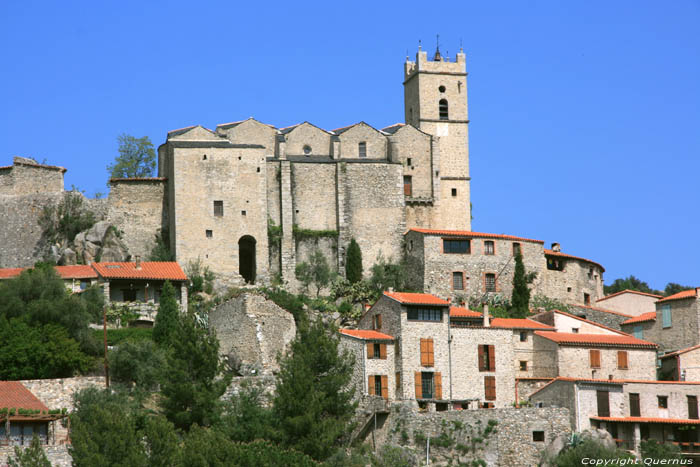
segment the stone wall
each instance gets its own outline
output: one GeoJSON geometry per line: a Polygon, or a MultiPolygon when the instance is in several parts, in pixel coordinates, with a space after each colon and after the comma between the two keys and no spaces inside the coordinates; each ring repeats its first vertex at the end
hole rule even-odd
{"type": "Polygon", "coordinates": [[[0,195],[15,195],[17,196],[35,194],[62,193],[64,189],[64,182],[63,175],[67,169],[62,167],[52,166],[39,163],[29,158],[19,157],[15,156],[13,159],[13,166],[8,166],[0,167],[0,195]]]}
{"type": "Polygon", "coordinates": [[[49,245],[42,237],[42,230],[39,224],[39,218],[45,206],[58,204],[63,198],[62,192],[52,194],[40,194],[19,196],[9,195],[0,195],[0,236],[3,240],[0,244],[0,267],[26,267],[31,266],[38,261],[42,260],[48,251],[49,245]]]}
{"type": "Polygon", "coordinates": [[[589,355],[591,348],[585,347],[559,346],[558,355],[558,372],[555,376],[606,379],[623,379],[652,380],[656,379],[656,349],[609,348],[605,347],[599,348],[600,354],[600,368],[591,368],[589,355]],[[620,350],[628,353],[628,369],[618,369],[618,354],[620,350]]]}
{"type": "MultiPolygon", "coordinates": [[[[44,451],[49,461],[53,467],[68,467],[72,466],[72,458],[68,451],[68,445],[65,445],[43,446],[44,451]]],[[[8,458],[14,458],[14,447],[10,446],[0,447],[0,465],[5,466],[8,461],[8,458]]]]}
{"type": "Polygon", "coordinates": [[[292,180],[293,214],[294,224],[303,229],[324,230],[337,230],[336,197],[336,187],[335,178],[336,164],[329,160],[328,163],[292,163],[292,180]]]}
{"type": "Polygon", "coordinates": [[[529,377],[525,378],[516,378],[516,388],[517,398],[518,402],[523,401],[527,401],[533,393],[543,387],[547,384],[552,381],[552,378],[536,378],[529,377]]]}
{"type": "MultiPolygon", "coordinates": [[[[387,381],[388,387],[387,391],[388,399],[393,400],[396,398],[395,357],[395,347],[393,342],[383,341],[380,343],[386,345],[386,358],[367,358],[367,353],[366,348],[368,343],[372,343],[372,341],[360,339],[341,334],[340,339],[340,347],[347,350],[354,356],[355,360],[351,382],[351,386],[355,389],[354,400],[360,400],[369,394],[369,377],[378,375],[387,377],[387,381]]],[[[378,397],[382,394],[374,394],[378,397]]]]}
{"type": "Polygon", "coordinates": [[[387,419],[375,435],[381,445],[400,446],[404,452],[411,456],[416,466],[425,463],[427,438],[431,438],[430,465],[454,465],[460,462],[464,465],[481,459],[489,466],[528,466],[538,465],[544,448],[558,435],[572,432],[568,410],[563,408],[490,409],[416,413],[407,405],[395,405],[387,419]],[[544,431],[544,441],[533,441],[534,431],[544,431]]]}
{"type": "Polygon", "coordinates": [[[579,305],[573,305],[569,307],[569,312],[574,315],[617,330],[622,330],[625,332],[630,332],[622,329],[621,323],[631,318],[632,317],[615,311],[594,307],[579,305]]]}
{"type": "Polygon", "coordinates": [[[597,265],[586,260],[569,257],[555,257],[564,263],[564,271],[553,270],[543,267],[542,276],[542,295],[572,304],[586,304],[584,300],[584,294],[588,294],[591,304],[603,296],[603,270],[597,265]]]}
{"type": "MultiPolygon", "coordinates": [[[[656,320],[644,327],[644,339],[657,343],[660,351],[669,352],[694,346],[700,343],[700,298],[691,298],[661,302],[656,304],[656,320]],[[669,307],[671,315],[671,326],[663,327],[663,307],[669,307]]],[[[633,329],[634,325],[626,325],[625,329],[633,329]]]]}

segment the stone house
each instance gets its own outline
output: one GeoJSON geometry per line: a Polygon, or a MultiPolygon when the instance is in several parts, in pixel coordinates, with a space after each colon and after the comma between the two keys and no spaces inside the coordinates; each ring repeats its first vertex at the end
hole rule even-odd
{"type": "MultiPolygon", "coordinates": [[[[660,350],[667,353],[694,346],[700,344],[700,299],[697,288],[677,293],[656,301],[655,319],[642,322],[645,339],[653,341],[659,345],[660,350]]],[[[640,323],[631,323],[632,326],[640,323]]]]}
{"type": "Polygon", "coordinates": [[[627,335],[615,334],[589,334],[546,331],[534,331],[534,359],[533,377],[564,377],[590,378],[631,379],[650,380],[656,379],[656,344],[627,335]]]}
{"type": "Polygon", "coordinates": [[[533,295],[542,295],[569,303],[590,304],[590,299],[602,296],[602,276],[604,269],[599,265],[588,260],[544,249],[544,241],[515,236],[465,231],[417,228],[410,228],[404,236],[405,253],[412,283],[410,287],[446,297],[458,297],[511,296],[516,251],[521,252],[526,271],[537,273],[530,289],[533,295]]]}
{"type": "Polygon", "coordinates": [[[680,381],[700,381],[700,345],[691,347],[666,354],[660,357],[661,365],[661,373],[666,380],[666,376],[670,379],[680,381]]]}
{"type": "Polygon", "coordinates": [[[140,262],[137,258],[137,262],[98,262],[91,265],[97,274],[104,291],[106,305],[124,306],[139,314],[139,320],[150,324],[154,321],[160,299],[161,290],[166,280],[170,281],[175,289],[177,300],[183,311],[187,310],[187,277],[177,262],[140,262]]]}
{"type": "Polygon", "coordinates": [[[56,444],[54,423],[65,416],[59,412],[53,413],[19,381],[0,381],[0,446],[25,446],[30,444],[34,435],[38,436],[42,444],[56,444]]]}
{"type": "Polygon", "coordinates": [[[655,311],[655,302],[664,297],[659,295],[641,292],[634,290],[624,290],[601,298],[596,301],[596,305],[610,310],[615,311],[632,316],[636,316],[655,311]]]}
{"type": "Polygon", "coordinates": [[[400,376],[395,370],[395,341],[394,337],[375,330],[365,330],[339,329],[341,346],[351,352],[355,358],[355,363],[352,378],[352,384],[355,389],[355,397],[358,398],[365,395],[380,396],[386,400],[395,400],[400,376]]]}
{"type": "MultiPolygon", "coordinates": [[[[97,283],[97,274],[93,268],[89,265],[73,265],[71,266],[54,266],[54,269],[64,282],[68,291],[72,293],[78,293],[84,290],[91,285],[97,283]]],[[[0,271],[0,280],[5,279],[9,279],[17,277],[27,268],[2,268],[0,271]]]]}
{"type": "Polygon", "coordinates": [[[568,307],[568,312],[573,315],[605,326],[615,330],[622,330],[621,323],[634,317],[620,312],[598,307],[575,304],[568,307]]]}
{"type": "Polygon", "coordinates": [[[606,429],[616,441],[619,447],[640,453],[640,444],[642,440],[653,439],[663,443],[675,443],[686,454],[700,452],[700,441],[697,428],[700,423],[697,400],[700,393],[700,382],[652,381],[624,379],[617,380],[574,378],[559,377],[530,396],[530,400],[539,406],[550,407],[565,407],[569,409],[572,425],[577,433],[592,427],[606,429]]]}
{"type": "Polygon", "coordinates": [[[627,319],[620,324],[620,327],[623,332],[634,335],[634,337],[641,339],[650,339],[650,336],[654,335],[653,331],[649,332],[655,327],[656,315],[656,311],[651,311],[653,312],[646,313],[627,319]]]}
{"type": "Polygon", "coordinates": [[[558,310],[551,310],[532,315],[531,319],[548,325],[554,328],[557,332],[568,333],[596,334],[619,335],[624,335],[625,333],[619,330],[611,328],[602,324],[588,320],[579,316],[558,310]]]}

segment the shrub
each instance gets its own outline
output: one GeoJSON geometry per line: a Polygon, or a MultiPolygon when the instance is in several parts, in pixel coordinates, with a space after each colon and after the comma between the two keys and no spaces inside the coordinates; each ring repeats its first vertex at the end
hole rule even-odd
{"type": "Polygon", "coordinates": [[[166,364],[166,353],[150,340],[127,340],[119,345],[116,349],[110,352],[109,358],[113,379],[136,387],[145,390],[151,390],[157,387],[160,375],[166,364]]]}
{"type": "Polygon", "coordinates": [[[345,267],[346,267],[346,279],[352,284],[359,282],[362,278],[362,256],[361,249],[353,237],[348,248],[345,267]]]}
{"type": "Polygon", "coordinates": [[[641,441],[641,450],[642,458],[644,459],[648,458],[661,460],[662,459],[682,459],[680,448],[678,446],[668,443],[661,443],[652,439],[641,441]]]}
{"type": "Polygon", "coordinates": [[[44,237],[51,243],[59,242],[62,240],[73,241],[75,237],[79,232],[87,230],[93,226],[95,222],[95,215],[84,206],[84,199],[81,193],[76,190],[73,191],[65,192],[63,199],[56,205],[48,205],[43,208],[38,221],[44,237]]]}
{"type": "Polygon", "coordinates": [[[576,446],[567,449],[559,453],[554,461],[554,465],[561,467],[572,467],[582,465],[582,460],[587,458],[599,460],[630,459],[634,459],[634,456],[622,450],[614,448],[606,448],[603,445],[592,440],[586,440],[576,446]]]}

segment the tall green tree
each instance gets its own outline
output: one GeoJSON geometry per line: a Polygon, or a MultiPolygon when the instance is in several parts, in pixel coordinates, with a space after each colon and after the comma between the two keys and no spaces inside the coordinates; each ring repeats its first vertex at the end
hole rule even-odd
{"type": "Polygon", "coordinates": [[[273,412],[279,426],[280,441],[283,445],[306,454],[318,460],[324,460],[339,446],[339,442],[349,430],[349,422],[354,412],[355,406],[352,401],[354,390],[349,385],[353,369],[354,358],[346,351],[340,351],[339,340],[334,329],[328,328],[319,320],[308,326],[301,326],[291,346],[291,354],[282,360],[273,403],[273,412]]]}
{"type": "Polygon", "coordinates": [[[370,286],[378,297],[382,292],[392,288],[397,291],[409,291],[409,281],[406,262],[404,260],[394,263],[391,259],[387,260],[383,256],[379,255],[376,263],[372,266],[371,271],[370,286]]]}
{"type": "Polygon", "coordinates": [[[153,339],[160,347],[167,347],[171,344],[173,337],[177,330],[179,323],[179,307],[175,295],[175,290],[170,281],[166,281],[163,286],[160,296],[160,301],[153,329],[153,339]]]}
{"type": "Polygon", "coordinates": [[[316,287],[316,296],[318,297],[322,288],[327,286],[330,282],[331,274],[331,270],[327,260],[321,251],[317,247],[310,256],[308,263],[304,262],[297,265],[295,271],[295,275],[306,290],[311,283],[316,287]]]}
{"type": "Polygon", "coordinates": [[[352,238],[348,248],[345,267],[346,267],[346,279],[352,284],[356,283],[362,280],[362,255],[361,250],[357,242],[352,238]]]}
{"type": "Polygon", "coordinates": [[[139,138],[126,134],[120,134],[117,139],[119,145],[118,150],[119,154],[116,158],[114,163],[107,166],[107,168],[110,178],[145,178],[154,176],[156,167],[156,155],[154,147],[148,136],[139,138]]]}
{"type": "Polygon", "coordinates": [[[230,376],[222,376],[223,367],[219,359],[219,346],[217,338],[200,327],[193,316],[186,314],[181,314],[171,340],[167,369],[161,385],[161,406],[166,417],[179,429],[188,430],[194,423],[203,426],[210,426],[218,421],[221,410],[220,399],[231,380],[230,376]]]}
{"type": "Polygon", "coordinates": [[[528,285],[528,278],[521,253],[517,252],[515,256],[515,268],[513,280],[513,287],[511,301],[510,315],[515,318],[523,318],[529,315],[529,311],[530,291],[528,285]]]}

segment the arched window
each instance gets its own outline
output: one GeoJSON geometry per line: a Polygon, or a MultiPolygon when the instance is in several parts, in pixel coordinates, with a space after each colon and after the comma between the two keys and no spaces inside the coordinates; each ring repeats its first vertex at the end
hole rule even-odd
{"type": "Polygon", "coordinates": [[[448,114],[449,116],[448,107],[448,101],[445,99],[441,99],[439,102],[439,116],[440,120],[447,120],[449,119],[448,114]]]}

